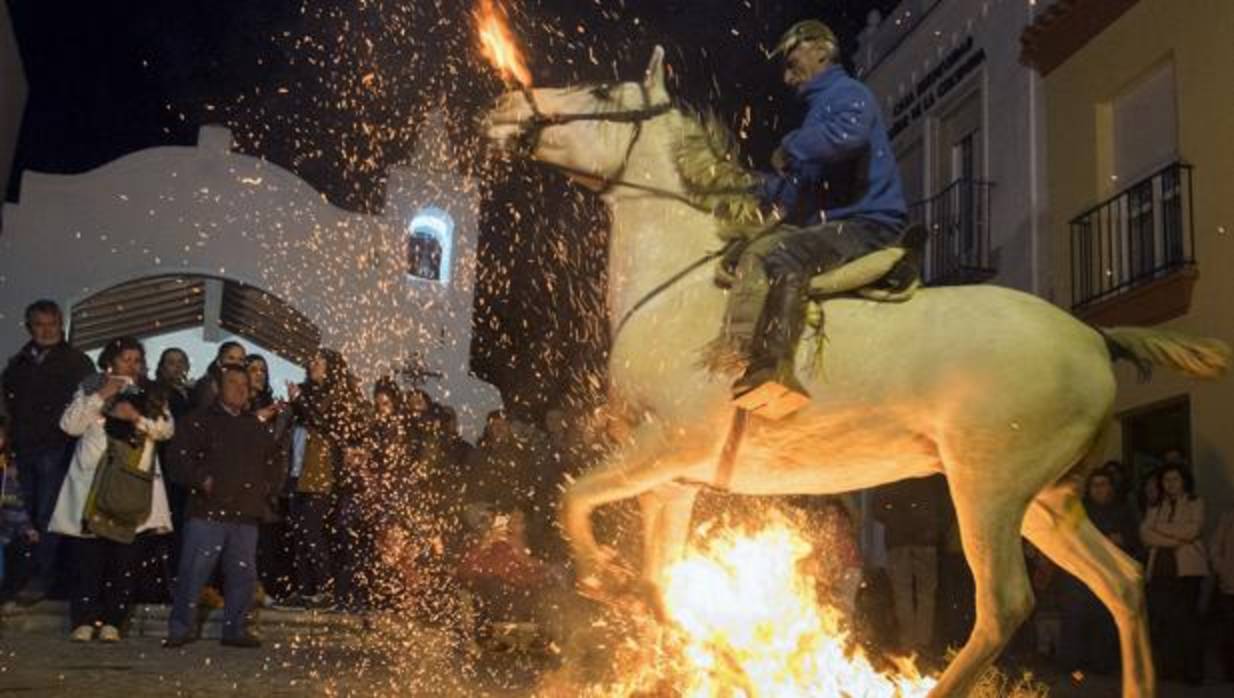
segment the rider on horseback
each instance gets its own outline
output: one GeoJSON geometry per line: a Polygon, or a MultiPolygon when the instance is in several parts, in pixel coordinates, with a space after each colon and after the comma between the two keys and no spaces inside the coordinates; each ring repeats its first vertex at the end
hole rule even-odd
{"type": "Polygon", "coordinates": [[[837,39],[831,30],[819,20],[806,20],[793,25],[781,39],[774,54],[784,56],[784,80],[809,106],[803,125],[785,136],[771,160],[776,172],[765,174],[757,193],[785,225],[751,242],[741,253],[735,269],[736,282],[727,320],[731,339],[749,349],[745,373],[733,386],[736,406],[753,410],[777,402],[775,412],[782,416],[808,401],[807,393],[794,376],[793,358],[805,318],[806,291],[811,277],[898,242],[906,221],[906,209],[897,167],[877,101],[867,87],[849,75],[838,62],[837,39]]]}

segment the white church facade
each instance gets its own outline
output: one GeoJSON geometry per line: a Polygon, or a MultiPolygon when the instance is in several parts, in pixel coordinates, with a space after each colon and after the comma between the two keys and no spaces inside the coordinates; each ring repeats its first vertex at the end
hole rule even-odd
{"type": "Polygon", "coordinates": [[[229,333],[248,338],[291,361],[300,362],[319,345],[339,349],[362,380],[395,373],[413,377],[434,399],[456,408],[465,438],[477,436],[487,412],[502,405],[497,389],[472,375],[469,366],[480,196],[473,182],[450,166],[454,161],[440,117],[422,126],[419,147],[408,163],[389,171],[384,209],[376,215],[344,211],[289,171],[262,159],[234,152],[231,132],[220,126],[202,126],[196,146],[156,147],[133,153],[77,176],[23,172],[19,200],[5,205],[0,246],[0,350],[9,355],[25,340],[22,311],[33,298],[53,298],[71,315],[70,340],[87,351],[118,333],[153,336],[188,327],[202,327],[207,340],[229,333]]]}

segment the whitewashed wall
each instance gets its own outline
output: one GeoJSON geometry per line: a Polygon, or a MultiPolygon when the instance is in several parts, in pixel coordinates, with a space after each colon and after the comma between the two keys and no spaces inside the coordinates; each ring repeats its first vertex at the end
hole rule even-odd
{"type": "Polygon", "coordinates": [[[0,237],[0,348],[7,356],[25,340],[21,310],[33,298],[50,297],[69,307],[103,289],[140,277],[178,273],[205,274],[265,288],[302,312],[321,329],[324,344],[342,351],[358,374],[369,381],[419,352],[427,368],[444,375],[424,386],[434,397],[457,408],[465,437],[475,438],[487,411],[501,406],[497,389],[468,373],[477,236],[478,196],[473,183],[457,175],[448,164],[454,162],[438,118],[424,128],[420,146],[407,165],[390,171],[385,208],[380,215],[357,214],[331,206],[318,191],[286,170],[263,160],[232,152],[232,133],[219,126],[202,127],[196,147],[157,147],[133,153],[87,173],[66,176],[25,172],[19,202],[5,206],[5,231],[0,237]],[[448,284],[416,279],[405,274],[405,242],[408,224],[418,211],[431,206],[445,210],[454,220],[454,247],[448,284]]]}

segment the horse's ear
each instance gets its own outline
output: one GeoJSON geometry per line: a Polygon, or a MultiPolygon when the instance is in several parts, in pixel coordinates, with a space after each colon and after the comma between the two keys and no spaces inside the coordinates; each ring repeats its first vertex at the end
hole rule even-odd
{"type": "Polygon", "coordinates": [[[667,98],[667,91],[665,87],[664,64],[664,48],[658,44],[653,51],[645,73],[644,85],[651,96],[667,98]]]}

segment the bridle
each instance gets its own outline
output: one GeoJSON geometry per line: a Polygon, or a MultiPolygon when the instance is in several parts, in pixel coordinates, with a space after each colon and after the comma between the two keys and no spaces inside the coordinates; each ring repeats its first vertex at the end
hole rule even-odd
{"type": "Polygon", "coordinates": [[[521,124],[521,130],[516,138],[520,154],[531,158],[539,145],[542,134],[546,128],[582,121],[589,121],[632,124],[633,131],[625,149],[621,164],[612,175],[605,176],[554,163],[542,163],[547,166],[572,176],[600,181],[602,185],[597,193],[604,194],[619,186],[635,189],[686,203],[696,208],[701,208],[686,197],[668,190],[628,181],[623,178],[633,151],[641,137],[644,122],[675,110],[672,100],[653,105],[650,93],[646,86],[639,82],[643,105],[640,109],[586,113],[560,113],[546,114],[539,106],[533,91],[524,85],[519,88],[532,111],[532,117],[521,124]]]}

